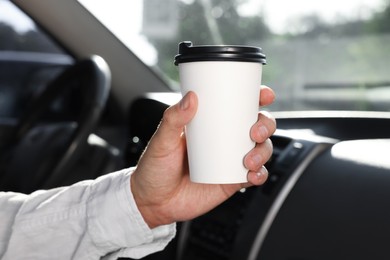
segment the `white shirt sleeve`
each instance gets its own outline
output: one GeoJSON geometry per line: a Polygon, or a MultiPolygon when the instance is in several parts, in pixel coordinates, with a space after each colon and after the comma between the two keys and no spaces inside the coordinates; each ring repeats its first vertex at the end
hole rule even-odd
{"type": "Polygon", "coordinates": [[[149,254],[163,249],[175,235],[176,229],[175,224],[167,225],[151,229],[146,224],[137,208],[130,189],[130,176],[134,169],[130,168],[106,175],[94,180],[80,182],[68,187],[64,187],[43,191],[37,191],[29,195],[9,192],[0,192],[0,259],[60,259],[114,259],[122,257],[140,258],[149,254]]]}

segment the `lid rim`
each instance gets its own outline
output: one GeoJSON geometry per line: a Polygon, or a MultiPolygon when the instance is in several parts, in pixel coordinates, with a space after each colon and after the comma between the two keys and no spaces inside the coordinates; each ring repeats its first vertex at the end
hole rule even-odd
{"type": "Polygon", "coordinates": [[[266,60],[265,58],[261,59],[257,58],[246,58],[240,57],[242,58],[221,57],[196,57],[186,58],[176,59],[174,63],[177,65],[183,63],[197,62],[206,61],[204,62],[211,61],[209,62],[218,61],[224,61],[229,62],[227,61],[234,62],[247,62],[260,63],[264,65],[266,64],[266,60]]]}
{"type": "Polygon", "coordinates": [[[181,63],[195,62],[202,61],[235,61],[252,62],[256,62],[266,64],[266,57],[261,48],[252,46],[228,45],[205,45],[193,46],[192,42],[187,41],[179,43],[179,52],[174,58],[174,64],[177,65],[181,63]]]}

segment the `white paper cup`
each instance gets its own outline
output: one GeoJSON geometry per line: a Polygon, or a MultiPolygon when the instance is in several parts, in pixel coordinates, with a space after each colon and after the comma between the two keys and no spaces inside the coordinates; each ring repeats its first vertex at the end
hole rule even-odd
{"type": "Polygon", "coordinates": [[[175,64],[179,66],[180,83],[183,96],[189,91],[194,91],[198,98],[198,109],[194,118],[186,127],[186,135],[188,156],[190,172],[190,177],[193,182],[218,184],[237,183],[247,182],[247,170],[244,166],[244,157],[255,145],[250,136],[250,129],[257,120],[258,114],[262,67],[265,62],[265,56],[262,52],[261,48],[241,46],[192,46],[192,42],[181,42],[179,46],[179,53],[175,58],[175,64]]]}

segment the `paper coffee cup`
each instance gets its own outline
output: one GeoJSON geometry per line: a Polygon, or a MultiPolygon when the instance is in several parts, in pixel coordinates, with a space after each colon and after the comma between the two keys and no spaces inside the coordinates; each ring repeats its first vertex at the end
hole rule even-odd
{"type": "Polygon", "coordinates": [[[175,63],[179,68],[181,91],[184,96],[189,90],[195,92],[198,98],[198,109],[194,118],[185,128],[186,136],[188,157],[190,172],[190,177],[193,182],[220,184],[247,182],[247,170],[244,166],[244,157],[255,145],[250,136],[250,129],[257,120],[258,114],[262,67],[266,60],[261,48],[245,46],[231,46],[223,45],[211,46],[207,45],[193,46],[191,42],[180,42],[179,47],[179,52],[175,57],[175,63]]]}

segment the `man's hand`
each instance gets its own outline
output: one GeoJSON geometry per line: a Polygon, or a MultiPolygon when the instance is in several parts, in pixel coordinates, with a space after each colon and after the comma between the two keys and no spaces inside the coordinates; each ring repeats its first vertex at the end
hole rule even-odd
{"type": "MultiPolygon", "coordinates": [[[[205,213],[220,204],[242,188],[262,184],[266,181],[268,174],[267,169],[263,166],[272,154],[272,144],[269,138],[276,130],[276,121],[269,113],[259,112],[258,120],[253,126],[250,131],[251,138],[256,142],[256,146],[245,157],[244,164],[248,171],[248,183],[240,184],[202,184],[190,182],[184,131],[184,126],[189,123],[196,113],[197,105],[197,98],[194,92],[188,92],[179,103],[168,108],[165,112],[159,127],[150,141],[144,153],[141,157],[136,169],[131,178],[131,189],[138,207],[145,221],[150,228],[179,221],[189,220],[205,213]]],[[[262,106],[271,104],[275,98],[274,93],[270,88],[263,86],[261,89],[260,102],[262,106]]]]}

